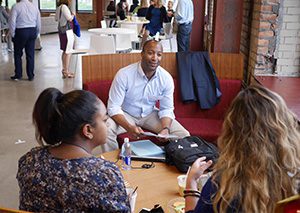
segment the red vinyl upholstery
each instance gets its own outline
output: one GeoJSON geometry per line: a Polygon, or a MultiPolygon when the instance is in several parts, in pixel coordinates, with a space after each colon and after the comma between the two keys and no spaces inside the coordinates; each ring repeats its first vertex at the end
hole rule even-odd
{"type": "MultiPolygon", "coordinates": [[[[220,102],[215,106],[211,109],[205,110],[200,109],[197,102],[189,103],[182,103],[180,96],[180,92],[179,87],[176,80],[174,80],[175,84],[174,100],[175,114],[177,120],[189,131],[191,135],[196,136],[202,137],[208,141],[215,143],[221,131],[222,125],[226,112],[230,105],[232,101],[241,89],[242,84],[241,80],[220,79],[220,85],[222,96],[220,102]]],[[[111,85],[111,80],[102,80],[100,81],[91,82],[83,84],[83,89],[90,91],[94,93],[106,104],[107,104],[109,89],[111,85]]],[[[118,136],[117,141],[118,139],[119,145],[123,143],[125,137],[129,137],[126,133],[118,136]]],[[[131,139],[132,141],[137,140],[135,139],[131,139]]]]}

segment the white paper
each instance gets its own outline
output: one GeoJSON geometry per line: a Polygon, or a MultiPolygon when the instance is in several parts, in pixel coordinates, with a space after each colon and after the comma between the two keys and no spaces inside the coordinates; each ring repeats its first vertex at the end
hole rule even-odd
{"type": "Polygon", "coordinates": [[[144,132],[140,134],[147,136],[151,136],[159,138],[172,139],[177,139],[180,138],[176,135],[170,135],[172,134],[165,135],[161,134],[157,134],[150,132],[144,132]]]}

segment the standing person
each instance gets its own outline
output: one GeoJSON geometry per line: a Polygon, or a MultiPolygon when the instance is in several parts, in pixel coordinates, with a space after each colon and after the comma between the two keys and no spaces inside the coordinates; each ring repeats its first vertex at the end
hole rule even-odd
{"type": "Polygon", "coordinates": [[[126,0],[120,0],[120,1],[117,5],[117,17],[118,15],[120,20],[125,20],[126,16],[126,4],[127,4],[126,0]]]}
{"type": "Polygon", "coordinates": [[[139,0],[133,0],[133,4],[130,6],[129,13],[133,13],[134,10],[138,7],[139,7],[139,0]]]}
{"type": "Polygon", "coordinates": [[[150,21],[146,26],[146,29],[144,35],[143,33],[142,46],[147,39],[149,35],[151,36],[155,36],[157,32],[160,32],[163,27],[163,22],[167,22],[167,15],[166,8],[163,6],[162,1],[163,0],[154,0],[152,5],[148,8],[146,16],[146,19],[150,21]]]}
{"type": "MultiPolygon", "coordinates": [[[[72,0],[59,0],[58,7],[56,10],[55,19],[57,22],[58,20],[58,26],[64,26],[69,25],[70,28],[74,27],[73,26],[72,20],[74,19],[74,14],[72,14],[69,8],[70,2],[72,0]]],[[[66,51],[67,42],[68,42],[66,33],[64,32],[60,32],[59,30],[60,49],[64,52],[62,52],[62,67],[63,65],[62,73],[62,77],[65,78],[72,78],[74,77],[74,73],[69,70],[70,61],[71,57],[71,54],[67,54],[66,51]]]]}
{"type": "Polygon", "coordinates": [[[106,120],[107,120],[106,109],[103,103],[99,100],[97,96],[90,92],[82,90],[77,90],[64,94],[57,89],[53,88],[48,88],[40,94],[35,104],[33,112],[33,120],[36,130],[36,138],[41,146],[36,147],[20,158],[19,163],[17,177],[20,189],[20,209],[32,212],[130,212],[130,207],[122,175],[120,171],[116,165],[101,158],[96,157],[91,154],[93,148],[106,142],[107,131],[106,120]]]}
{"type": "Polygon", "coordinates": [[[4,39],[2,42],[6,42],[6,38],[8,32],[7,32],[9,27],[8,25],[9,15],[6,10],[5,7],[2,6],[2,2],[4,1],[0,0],[0,27],[1,31],[0,33],[1,33],[0,37],[1,35],[1,40],[4,39]],[[2,32],[5,36],[5,37],[2,37],[2,32]]]}
{"type": "Polygon", "coordinates": [[[205,162],[205,158],[198,159],[193,165],[188,176],[185,194],[186,205],[185,209],[187,213],[196,212],[260,212],[265,213],[274,212],[277,202],[294,194],[298,186],[294,183],[295,174],[299,173],[300,163],[300,137],[299,124],[297,118],[287,107],[283,99],[277,94],[261,86],[250,86],[239,93],[232,103],[224,121],[222,132],[218,140],[218,146],[220,150],[220,156],[213,168],[213,175],[203,187],[201,194],[197,188],[197,180],[211,164],[211,161],[205,162]]]}
{"type": "Polygon", "coordinates": [[[190,36],[192,29],[192,24],[194,17],[194,11],[193,4],[192,0],[179,0],[178,3],[175,14],[175,20],[178,26],[177,33],[177,42],[178,52],[185,51],[189,51],[190,49],[190,36]]]}
{"type": "Polygon", "coordinates": [[[115,26],[116,24],[116,17],[117,19],[116,13],[116,9],[115,4],[113,0],[111,0],[108,5],[106,9],[108,12],[112,12],[114,14],[109,15],[110,21],[109,27],[111,28],[115,26]]]}
{"type": "Polygon", "coordinates": [[[173,9],[173,1],[169,0],[167,6],[167,22],[171,22],[174,16],[174,12],[175,13],[173,9]]]}
{"type": "Polygon", "coordinates": [[[40,13],[37,7],[32,3],[28,0],[17,0],[17,3],[12,7],[10,16],[9,21],[9,28],[13,43],[14,43],[14,51],[15,71],[15,75],[10,77],[13,80],[18,80],[22,78],[22,60],[23,50],[25,47],[26,59],[26,70],[29,82],[34,79],[34,58],[35,40],[40,31],[41,22],[40,13]]]}
{"type": "Polygon", "coordinates": [[[182,137],[189,136],[189,132],[176,120],[173,112],[174,108],[173,98],[174,88],[174,84],[172,76],[159,65],[163,54],[162,49],[162,45],[158,42],[154,40],[149,40],[145,42],[141,55],[141,61],[130,65],[118,71],[114,79],[109,93],[108,108],[108,114],[110,117],[107,122],[108,124],[108,134],[107,143],[101,146],[103,152],[109,151],[119,148],[116,139],[117,135],[126,132],[130,133],[134,137],[139,138],[143,131],[141,127],[162,135],[173,134],[182,137]],[[154,106],[159,99],[160,106],[159,109],[154,106]]]}

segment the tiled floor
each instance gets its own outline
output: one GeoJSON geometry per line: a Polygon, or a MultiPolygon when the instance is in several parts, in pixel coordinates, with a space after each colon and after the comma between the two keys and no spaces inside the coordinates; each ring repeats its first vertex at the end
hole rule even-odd
{"type": "MultiPolygon", "coordinates": [[[[34,130],[31,119],[31,115],[34,103],[37,97],[42,90],[49,87],[55,87],[65,92],[75,88],[80,89],[81,85],[80,76],[78,72],[75,79],[62,79],[61,74],[61,52],[59,48],[58,34],[50,34],[48,35],[42,35],[42,51],[35,51],[35,79],[31,82],[27,80],[26,71],[23,70],[23,80],[17,82],[10,80],[10,76],[14,74],[13,54],[6,49],[6,44],[0,43],[0,133],[0,166],[1,170],[0,175],[0,206],[14,208],[18,208],[18,188],[15,176],[16,175],[18,159],[32,147],[37,145],[34,136],[34,130]],[[15,144],[17,140],[25,141],[25,143],[15,144]]],[[[82,36],[78,41],[78,48],[89,48],[89,33],[83,32],[82,36]]],[[[25,58],[23,55],[23,60],[25,63],[25,58]]],[[[23,69],[26,66],[24,62],[23,69]]]]}

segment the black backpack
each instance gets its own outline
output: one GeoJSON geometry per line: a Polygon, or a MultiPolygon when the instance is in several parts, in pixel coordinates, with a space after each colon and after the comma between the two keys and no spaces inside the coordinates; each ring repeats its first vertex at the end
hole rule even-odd
{"type": "Polygon", "coordinates": [[[200,157],[206,156],[206,160],[212,160],[214,164],[215,163],[219,156],[218,150],[215,145],[204,140],[204,139],[194,136],[189,136],[182,139],[179,139],[171,142],[165,146],[166,156],[166,161],[168,164],[175,165],[177,169],[181,172],[187,172],[189,167],[190,166],[200,157]]]}

